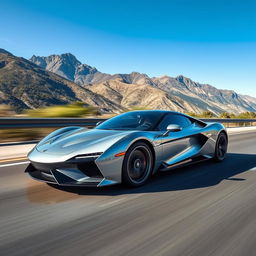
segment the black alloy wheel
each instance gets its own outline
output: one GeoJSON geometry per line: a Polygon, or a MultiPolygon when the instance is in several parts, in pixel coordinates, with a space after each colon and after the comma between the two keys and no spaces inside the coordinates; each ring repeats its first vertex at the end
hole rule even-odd
{"type": "Polygon", "coordinates": [[[153,156],[151,150],[147,144],[143,142],[139,142],[134,144],[130,147],[126,153],[125,158],[123,164],[122,176],[122,180],[126,185],[135,187],[143,185],[151,175],[153,167],[153,156]]]}
{"type": "Polygon", "coordinates": [[[228,145],[228,141],[227,137],[225,133],[221,132],[218,137],[217,142],[216,140],[215,156],[215,160],[219,162],[224,160],[225,156],[227,152],[228,145]]]}

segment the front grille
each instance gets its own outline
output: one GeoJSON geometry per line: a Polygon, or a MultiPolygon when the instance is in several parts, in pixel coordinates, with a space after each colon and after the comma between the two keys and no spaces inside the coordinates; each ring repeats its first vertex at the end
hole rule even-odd
{"type": "Polygon", "coordinates": [[[51,174],[51,170],[58,169],[66,169],[70,168],[74,169],[78,167],[75,164],[71,163],[71,164],[67,162],[57,163],[44,163],[32,162],[32,164],[34,167],[34,168],[38,170],[46,173],[51,174]]]}
{"type": "Polygon", "coordinates": [[[103,176],[95,163],[95,160],[85,161],[80,161],[82,160],[75,162],[74,161],[70,162],[54,163],[46,163],[48,164],[42,163],[32,162],[32,166],[37,170],[41,172],[43,176],[47,177],[48,180],[51,176],[54,179],[51,172],[52,170],[61,169],[77,169],[84,173],[86,176],[94,178],[103,178],[103,176]]]}

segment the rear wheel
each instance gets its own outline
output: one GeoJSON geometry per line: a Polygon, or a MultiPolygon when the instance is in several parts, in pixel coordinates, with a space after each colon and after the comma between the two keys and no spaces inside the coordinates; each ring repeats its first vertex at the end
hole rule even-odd
{"type": "Polygon", "coordinates": [[[228,141],[227,137],[225,133],[221,132],[218,137],[217,142],[216,140],[215,154],[215,158],[214,156],[215,161],[219,162],[224,160],[227,150],[228,145],[228,141]]]}
{"type": "Polygon", "coordinates": [[[147,144],[143,142],[139,142],[134,144],[128,149],[128,150],[125,155],[125,158],[123,163],[122,174],[122,180],[124,184],[135,187],[143,185],[151,175],[153,167],[153,156],[151,150],[147,144]]]}

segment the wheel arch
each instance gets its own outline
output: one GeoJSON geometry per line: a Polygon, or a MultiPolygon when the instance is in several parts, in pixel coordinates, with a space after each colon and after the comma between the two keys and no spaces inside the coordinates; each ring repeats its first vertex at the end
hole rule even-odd
{"type": "Polygon", "coordinates": [[[151,156],[148,155],[148,158],[151,163],[151,169],[147,169],[147,172],[144,174],[142,174],[146,176],[141,177],[144,179],[141,181],[137,181],[130,177],[128,170],[127,163],[130,154],[125,154],[123,163],[122,164],[122,183],[130,187],[135,187],[140,186],[146,182],[150,176],[152,176],[154,170],[155,162],[155,153],[153,145],[146,139],[142,138],[138,138],[137,140],[132,141],[132,142],[127,149],[128,152],[129,150],[131,154],[132,153],[134,149],[141,146],[142,147],[147,147],[147,151],[149,151],[151,152],[151,156]]]}
{"type": "Polygon", "coordinates": [[[215,151],[214,158],[212,158],[216,161],[214,162],[219,162],[223,161],[227,152],[228,144],[228,137],[227,133],[225,129],[223,129],[219,131],[216,142],[215,147],[215,151]],[[225,144],[226,148],[224,153],[224,155],[222,151],[221,155],[222,154],[220,157],[219,155],[219,151],[218,147],[219,139],[220,139],[222,134],[224,134],[226,138],[226,146],[225,144]]]}
{"type": "Polygon", "coordinates": [[[221,129],[223,130],[220,130],[218,136],[222,133],[225,134],[225,135],[227,139],[227,143],[228,141],[228,135],[226,130],[225,129],[221,129]]]}
{"type": "Polygon", "coordinates": [[[140,139],[133,141],[133,143],[129,146],[128,150],[132,145],[136,144],[134,143],[142,142],[149,146],[150,149],[152,153],[153,159],[153,167],[155,164],[156,157],[154,148],[151,142],[146,139],[140,138],[140,139]]]}

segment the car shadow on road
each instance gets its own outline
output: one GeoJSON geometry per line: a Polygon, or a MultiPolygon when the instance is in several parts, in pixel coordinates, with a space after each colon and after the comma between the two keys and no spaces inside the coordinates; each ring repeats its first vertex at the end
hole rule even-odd
{"type": "MultiPolygon", "coordinates": [[[[171,191],[194,189],[213,186],[218,184],[223,180],[229,180],[235,182],[243,182],[245,179],[238,177],[232,177],[234,176],[250,170],[256,166],[256,154],[247,154],[229,153],[224,161],[220,163],[216,163],[212,160],[176,169],[171,171],[158,173],[151,178],[148,183],[141,187],[137,188],[126,188],[121,185],[118,185],[110,187],[92,188],[78,187],[65,187],[53,186],[57,189],[72,193],[75,193],[81,195],[98,195],[100,196],[105,195],[113,196],[127,194],[132,194],[149,193],[171,191]]],[[[256,174],[256,168],[255,169],[255,176],[256,174]]]]}

